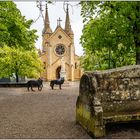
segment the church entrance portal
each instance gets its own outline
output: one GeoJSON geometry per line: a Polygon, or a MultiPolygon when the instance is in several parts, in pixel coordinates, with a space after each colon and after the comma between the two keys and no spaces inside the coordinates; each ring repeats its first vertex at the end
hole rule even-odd
{"type": "Polygon", "coordinates": [[[56,79],[59,79],[60,77],[61,66],[59,66],[56,70],[56,79]]]}

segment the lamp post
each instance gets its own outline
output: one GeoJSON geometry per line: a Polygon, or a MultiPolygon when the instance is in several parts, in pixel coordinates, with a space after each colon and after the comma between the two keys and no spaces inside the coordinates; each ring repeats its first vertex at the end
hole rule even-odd
{"type": "Polygon", "coordinates": [[[109,59],[108,67],[110,70],[111,66],[111,49],[109,44],[109,49],[108,58],[109,56],[108,61],[109,59]]]}

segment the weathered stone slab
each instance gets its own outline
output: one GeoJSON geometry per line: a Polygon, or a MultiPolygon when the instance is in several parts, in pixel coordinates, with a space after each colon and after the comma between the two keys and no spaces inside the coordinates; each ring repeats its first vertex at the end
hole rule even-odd
{"type": "Polygon", "coordinates": [[[80,91],[76,106],[76,119],[78,123],[79,123],[89,132],[96,137],[100,137],[105,135],[105,124],[107,123],[114,122],[131,121],[140,120],[140,65],[132,65],[134,66],[129,66],[108,70],[104,71],[86,72],[85,72],[81,78],[80,83],[80,91]]]}

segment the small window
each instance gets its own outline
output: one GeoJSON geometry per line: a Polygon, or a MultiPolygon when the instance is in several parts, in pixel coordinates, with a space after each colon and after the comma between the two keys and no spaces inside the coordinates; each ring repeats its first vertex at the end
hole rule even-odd
{"type": "Polygon", "coordinates": [[[57,37],[60,39],[63,37],[60,35],[57,37]]]}
{"type": "Polygon", "coordinates": [[[44,63],[44,69],[46,69],[46,62],[42,62],[44,63]]]}

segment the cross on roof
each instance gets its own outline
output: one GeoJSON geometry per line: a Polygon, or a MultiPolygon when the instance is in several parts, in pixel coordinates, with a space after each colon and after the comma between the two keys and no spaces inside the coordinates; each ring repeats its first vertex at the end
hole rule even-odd
{"type": "Polygon", "coordinates": [[[57,21],[57,25],[60,26],[60,22],[62,21],[59,16],[59,19],[57,21]]]}

